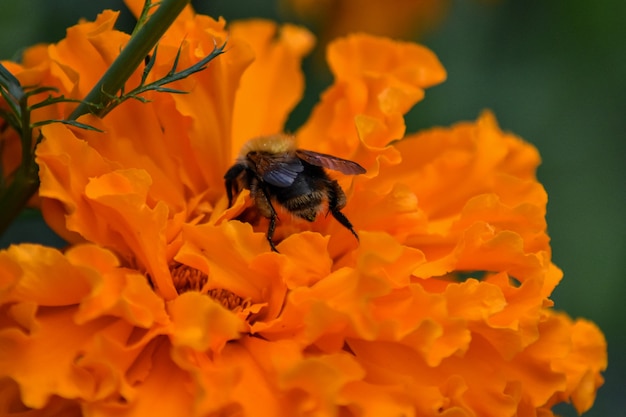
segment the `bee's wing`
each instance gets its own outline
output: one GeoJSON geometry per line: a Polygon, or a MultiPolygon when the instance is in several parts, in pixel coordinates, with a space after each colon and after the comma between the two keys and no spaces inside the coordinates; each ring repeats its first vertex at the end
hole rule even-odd
{"type": "Polygon", "coordinates": [[[296,150],[296,155],[301,159],[312,165],[323,167],[338,171],[347,174],[353,175],[366,173],[366,171],[362,166],[355,162],[329,155],[301,149],[296,150]]]}
{"type": "Polygon", "coordinates": [[[299,173],[303,171],[304,167],[298,158],[265,158],[257,164],[257,171],[263,181],[275,186],[282,187],[286,187],[292,184],[299,173]]]}

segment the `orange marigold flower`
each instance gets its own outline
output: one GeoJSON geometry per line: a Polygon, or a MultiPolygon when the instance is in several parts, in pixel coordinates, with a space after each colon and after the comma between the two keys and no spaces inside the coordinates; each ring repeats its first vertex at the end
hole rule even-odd
{"type": "MultiPolygon", "coordinates": [[[[357,161],[368,170],[363,176],[336,176],[348,197],[344,212],[360,235],[358,243],[338,221],[321,216],[312,224],[292,220],[282,211],[275,237],[280,253],[269,251],[266,222],[255,215],[249,192],[242,192],[228,209],[223,177],[244,142],[253,137],[278,134],[305,87],[299,61],[312,47],[313,37],[304,29],[257,20],[230,25],[186,11],[161,40],[153,77],[167,73],[181,44],[180,67],[195,63],[228,37],[228,51],[210,64],[208,69],[176,84],[186,95],[149,94],[150,103],[126,102],[101,120],[86,115],[82,120],[103,130],[104,134],[56,124],[43,127],[44,140],[37,149],[44,216],[72,245],[65,253],[35,245],[14,246],[0,253],[0,414],[67,415],[265,415],[550,416],[552,405],[571,400],[580,413],[591,407],[606,364],[606,344],[600,331],[591,323],[554,312],[549,296],[563,274],[552,262],[545,221],[546,193],[534,174],[540,159],[536,149],[516,136],[501,131],[490,112],[474,121],[406,136],[403,116],[423,95],[423,89],[444,80],[446,74],[436,57],[422,46],[357,34],[332,43],[327,52],[335,80],[302,128],[293,134],[301,147],[357,161]]],[[[41,58],[48,82],[67,93],[85,94],[129,38],[111,29],[114,12],[103,12],[94,22],[79,24],[41,58]]]]}

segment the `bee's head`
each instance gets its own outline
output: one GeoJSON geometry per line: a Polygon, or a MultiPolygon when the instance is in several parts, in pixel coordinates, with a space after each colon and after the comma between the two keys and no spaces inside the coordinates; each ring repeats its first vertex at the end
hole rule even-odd
{"type": "Polygon", "coordinates": [[[245,143],[241,150],[239,157],[243,159],[251,155],[255,155],[259,153],[263,153],[273,155],[281,154],[295,151],[296,147],[295,140],[292,136],[284,134],[274,134],[276,135],[263,136],[252,139],[245,143]]]}

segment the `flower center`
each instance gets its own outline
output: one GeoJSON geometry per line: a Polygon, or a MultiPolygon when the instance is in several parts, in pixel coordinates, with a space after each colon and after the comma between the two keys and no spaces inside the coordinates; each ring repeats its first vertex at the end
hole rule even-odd
{"type": "Polygon", "coordinates": [[[219,288],[208,290],[207,295],[209,296],[219,303],[224,307],[233,312],[238,312],[250,307],[252,303],[249,298],[245,299],[228,290],[219,288]]]}
{"type": "Polygon", "coordinates": [[[176,263],[170,266],[170,270],[175,288],[179,294],[190,291],[201,291],[203,287],[208,280],[208,275],[196,269],[180,263],[176,263]]]}
{"type": "MultiPolygon", "coordinates": [[[[195,291],[202,292],[203,288],[208,281],[208,275],[196,269],[180,263],[170,265],[170,269],[174,285],[179,294],[190,291],[195,291]]],[[[215,288],[203,292],[210,297],[231,311],[236,312],[244,310],[250,307],[253,304],[249,298],[245,299],[238,295],[226,289],[220,288],[215,288]]]]}

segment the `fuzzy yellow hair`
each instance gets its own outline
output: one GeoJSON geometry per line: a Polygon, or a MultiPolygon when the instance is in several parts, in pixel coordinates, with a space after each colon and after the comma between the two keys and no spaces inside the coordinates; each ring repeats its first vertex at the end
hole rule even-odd
{"type": "Polygon", "coordinates": [[[271,154],[280,154],[294,151],[296,148],[295,140],[293,136],[285,134],[274,134],[276,135],[263,136],[252,139],[245,143],[240,152],[240,157],[246,157],[248,153],[253,151],[260,152],[265,152],[271,154]]]}

